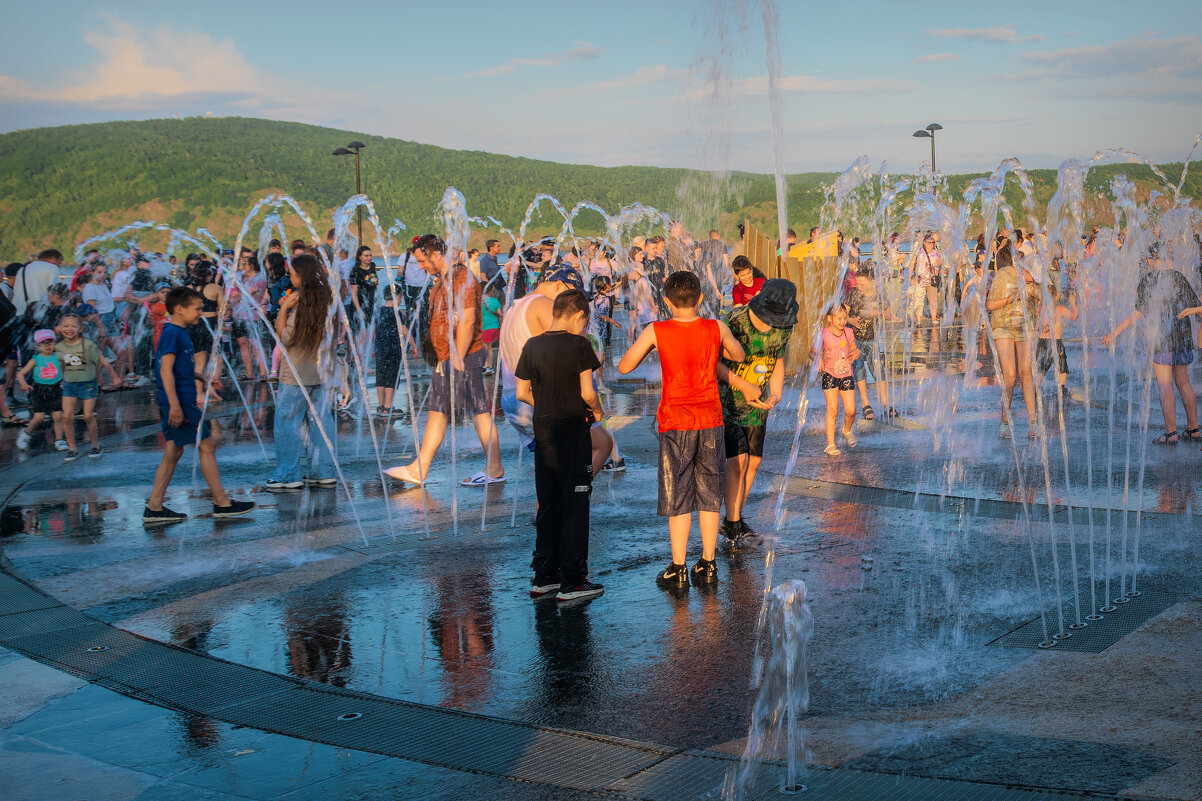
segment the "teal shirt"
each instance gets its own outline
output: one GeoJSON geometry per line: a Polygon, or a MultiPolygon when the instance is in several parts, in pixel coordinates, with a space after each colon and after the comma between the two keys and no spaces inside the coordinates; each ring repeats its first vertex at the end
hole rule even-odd
{"type": "Polygon", "coordinates": [[[482,330],[491,330],[500,328],[500,318],[502,307],[501,300],[495,297],[486,296],[482,304],[482,330]]]}
{"type": "Polygon", "coordinates": [[[32,372],[34,384],[53,385],[57,384],[62,380],[63,374],[62,366],[56,354],[48,355],[37,354],[33,355],[34,366],[32,372]]]}

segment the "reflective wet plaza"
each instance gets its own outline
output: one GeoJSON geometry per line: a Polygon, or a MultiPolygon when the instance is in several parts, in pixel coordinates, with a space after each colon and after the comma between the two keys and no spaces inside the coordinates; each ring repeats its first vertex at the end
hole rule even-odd
{"type": "MultiPolygon", "coordinates": [[[[1045,438],[998,438],[995,385],[963,386],[963,375],[930,369],[897,384],[898,423],[858,421],[859,445],[835,459],[822,455],[822,395],[796,379],[770,422],[765,461],[746,518],[764,537],[750,548],[720,549],[718,588],[667,594],[653,582],[668,555],[665,521],[656,518],[655,377],[624,381],[608,373],[606,403],[627,470],[598,477],[592,504],[591,577],[607,586],[604,596],[578,606],[529,599],[533,510],[532,461],[501,420],[507,483],[486,489],[455,487],[446,445],[425,489],[382,484],[380,470],[412,457],[413,428],[406,422],[339,418],[339,461],[348,482],[339,488],[266,493],[272,458],[272,388],[246,383],[215,411],[224,431],[219,460],[227,490],[260,505],[249,517],[214,521],[203,482],[182,462],[167,504],[192,516],[179,526],[143,527],[140,517],[160,445],[157,409],[148,390],[106,394],[100,404],[103,458],[66,464],[41,441],[21,453],[10,428],[0,441],[6,500],[0,540],[10,570],[60,602],[128,632],[226,661],[348,691],[692,752],[741,753],[756,692],[750,685],[765,587],[798,578],[807,584],[814,625],[808,663],[810,702],[804,721],[812,766],[892,778],[923,777],[1005,788],[1156,798],[1202,798],[1202,760],[1198,758],[1202,575],[1196,498],[1202,454],[1194,446],[1154,447],[1145,427],[1139,377],[1096,386],[1092,406],[1075,389],[1060,436],[1054,397],[1045,384],[1045,438]],[[1011,641],[994,642],[1042,616],[1053,634],[1075,622],[1074,585],[1083,617],[1108,600],[1145,604],[1146,611],[1093,650],[1073,646],[1107,628],[1106,618],[1046,649],[1011,641]]],[[[125,697],[5,650],[0,660],[5,707],[0,772],[22,798],[266,798],[453,797],[572,798],[580,793],[555,780],[531,783],[458,770],[452,759],[433,764],[282,736],[125,697]]],[[[594,789],[633,797],[717,797],[718,787],[628,785],[594,789]]],[[[460,479],[478,470],[483,457],[471,429],[460,427],[454,439],[460,479]]]]}

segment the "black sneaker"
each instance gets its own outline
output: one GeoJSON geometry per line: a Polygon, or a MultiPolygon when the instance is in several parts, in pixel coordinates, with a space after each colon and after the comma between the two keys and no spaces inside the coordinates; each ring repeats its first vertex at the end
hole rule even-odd
{"type": "Polygon", "coordinates": [[[72,462],[78,459],[79,457],[77,450],[70,449],[66,453],[64,457],[64,462],[72,462]]]}
{"type": "Polygon", "coordinates": [[[723,518],[720,530],[723,536],[733,543],[739,539],[741,531],[740,528],[740,521],[733,521],[723,518]]]}
{"type": "Polygon", "coordinates": [[[681,564],[670,563],[669,567],[657,575],[656,581],[661,587],[670,588],[675,588],[686,587],[688,584],[688,571],[685,565],[681,564]]]}
{"type": "Polygon", "coordinates": [[[247,513],[255,507],[255,503],[248,501],[240,501],[231,499],[230,505],[224,507],[213,504],[213,518],[239,516],[247,513]]]}
{"type": "Polygon", "coordinates": [[[596,597],[604,593],[604,589],[603,585],[591,582],[586,579],[577,583],[561,588],[556,597],[557,601],[563,602],[587,599],[596,597]]]}
{"type": "Polygon", "coordinates": [[[714,560],[708,560],[700,559],[694,565],[691,571],[691,578],[693,583],[698,585],[713,584],[718,581],[716,565],[714,560]]]}
{"type": "Polygon", "coordinates": [[[270,478],[265,484],[265,489],[271,491],[291,489],[299,489],[304,487],[305,482],[301,480],[287,481],[278,481],[270,478]]]}
{"type": "Polygon", "coordinates": [[[740,519],[737,523],[741,537],[746,538],[750,538],[758,536],[754,530],[750,528],[744,519],[740,519]]]}
{"type": "Polygon", "coordinates": [[[187,519],[187,515],[182,513],[176,512],[164,506],[159,511],[151,510],[148,506],[144,508],[142,523],[170,523],[179,522],[187,519]]]}
{"type": "Polygon", "coordinates": [[[532,582],[529,590],[531,598],[540,598],[559,591],[561,584],[553,579],[547,579],[536,577],[532,582]]]}

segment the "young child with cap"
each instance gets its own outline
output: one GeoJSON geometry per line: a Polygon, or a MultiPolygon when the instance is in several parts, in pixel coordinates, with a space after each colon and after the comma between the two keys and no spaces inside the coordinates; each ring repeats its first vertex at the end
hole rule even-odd
{"type": "Polygon", "coordinates": [[[741,515],[762,458],[768,413],[782,399],[785,374],[783,360],[798,314],[795,286],[789,280],[778,278],[762,282],[760,289],[747,303],[734,309],[727,315],[725,322],[746,354],[741,361],[722,359],[718,375],[725,381],[720,386],[724,426],[727,473],[725,496],[726,516],[722,524],[722,532],[733,545],[755,535],[741,515]],[[767,398],[762,394],[767,385],[767,398]]]}
{"type": "Polygon", "coordinates": [[[29,394],[31,416],[29,422],[19,434],[17,441],[18,448],[23,450],[29,447],[33,433],[39,429],[48,413],[51,417],[54,429],[56,450],[65,451],[68,447],[63,435],[62,394],[63,368],[55,350],[56,337],[53,331],[46,329],[39,329],[32,335],[37,351],[18,373],[17,378],[20,387],[29,394]],[[33,374],[33,387],[27,383],[26,375],[33,374]]]}

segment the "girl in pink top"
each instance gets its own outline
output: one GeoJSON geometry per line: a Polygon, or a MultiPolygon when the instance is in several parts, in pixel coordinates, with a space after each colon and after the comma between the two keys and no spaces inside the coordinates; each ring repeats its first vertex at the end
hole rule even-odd
{"type": "Polygon", "coordinates": [[[821,352],[820,371],[821,384],[826,402],[825,428],[827,445],[824,451],[827,455],[836,456],[842,452],[835,445],[835,438],[838,403],[841,398],[844,412],[843,435],[849,448],[855,447],[857,441],[852,430],[855,417],[855,395],[852,363],[861,355],[855,344],[854,332],[847,324],[847,307],[840,305],[828,311],[824,318],[824,324],[818,346],[821,352]]]}

